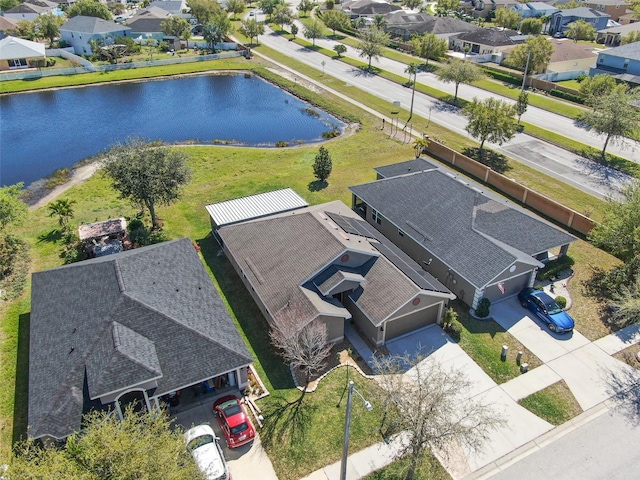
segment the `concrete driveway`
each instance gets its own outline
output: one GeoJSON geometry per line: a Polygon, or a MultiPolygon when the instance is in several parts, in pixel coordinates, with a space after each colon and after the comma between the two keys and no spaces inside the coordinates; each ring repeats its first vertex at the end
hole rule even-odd
{"type": "MultiPolygon", "coordinates": [[[[483,467],[550,430],[554,427],[522,407],[498,385],[437,325],[432,325],[411,334],[388,342],[386,346],[392,354],[419,354],[427,356],[416,368],[428,368],[429,362],[437,361],[446,369],[454,369],[463,371],[471,383],[470,396],[484,404],[491,405],[504,421],[504,425],[495,429],[481,452],[462,451],[454,453],[449,452],[447,457],[439,456],[445,467],[454,478],[460,478],[483,467]]],[[[412,374],[410,369],[407,374],[412,374]]]]}
{"type": "Polygon", "coordinates": [[[193,426],[206,423],[210,425],[221,440],[220,442],[232,476],[234,480],[250,480],[258,478],[262,480],[278,480],[270,460],[262,446],[258,435],[252,443],[233,449],[227,448],[222,432],[212,412],[212,401],[197,403],[191,408],[175,415],[175,423],[182,426],[185,430],[193,426]]]}
{"type": "Polygon", "coordinates": [[[560,335],[550,332],[546,326],[529,316],[529,311],[521,307],[516,297],[491,305],[491,314],[495,321],[510,333],[560,377],[565,381],[583,410],[588,409],[619,393],[620,385],[619,379],[640,379],[640,372],[626,364],[614,358],[596,343],[592,343],[577,331],[569,335],[560,335]]]}

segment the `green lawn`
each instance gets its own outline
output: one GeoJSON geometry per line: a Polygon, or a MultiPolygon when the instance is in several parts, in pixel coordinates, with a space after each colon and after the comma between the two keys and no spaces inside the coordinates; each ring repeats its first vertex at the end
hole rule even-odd
{"type": "Polygon", "coordinates": [[[577,401],[564,381],[560,381],[519,401],[518,403],[536,415],[547,421],[553,425],[560,425],[580,414],[582,410],[577,401]]]}
{"type": "Polygon", "coordinates": [[[523,351],[522,363],[529,363],[531,369],[543,364],[536,356],[525,348],[517,339],[507,332],[496,322],[492,320],[478,320],[468,315],[469,308],[459,300],[455,300],[452,304],[458,314],[463,329],[458,343],[461,347],[496,383],[501,384],[521,375],[519,367],[516,363],[516,356],[518,351],[523,351]],[[501,354],[503,345],[509,345],[509,351],[506,361],[502,361],[501,354]]]}

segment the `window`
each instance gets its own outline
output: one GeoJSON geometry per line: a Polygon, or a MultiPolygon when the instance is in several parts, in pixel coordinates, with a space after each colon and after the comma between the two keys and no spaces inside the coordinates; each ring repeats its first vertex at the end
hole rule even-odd
{"type": "Polygon", "coordinates": [[[372,220],[376,223],[380,225],[382,220],[382,216],[377,210],[373,209],[372,209],[372,220]]]}
{"type": "Polygon", "coordinates": [[[405,234],[404,233],[401,229],[398,229],[398,234],[400,237],[404,237],[405,234]]]}
{"type": "Polygon", "coordinates": [[[623,68],[626,69],[627,69],[630,61],[627,57],[627,59],[625,59],[623,68]]]}
{"type": "Polygon", "coordinates": [[[10,59],[9,62],[9,67],[12,68],[23,68],[28,66],[27,60],[23,58],[21,59],[10,59]]]}

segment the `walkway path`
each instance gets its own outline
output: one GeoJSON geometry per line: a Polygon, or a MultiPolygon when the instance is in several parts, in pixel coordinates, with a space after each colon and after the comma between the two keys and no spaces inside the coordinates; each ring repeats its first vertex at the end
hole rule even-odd
{"type": "MultiPolygon", "coordinates": [[[[425,361],[436,361],[445,367],[464,371],[473,383],[471,396],[495,407],[501,414],[506,423],[493,433],[483,452],[475,453],[464,453],[446,458],[439,456],[442,463],[454,479],[488,478],[494,473],[502,470],[520,458],[579,428],[587,422],[609,410],[615,403],[611,398],[630,381],[640,381],[640,372],[610,356],[640,341],[640,325],[633,325],[593,342],[589,341],[577,332],[570,338],[553,337],[545,328],[534,323],[514,298],[492,305],[492,316],[529,349],[547,363],[498,386],[439,326],[431,326],[387,343],[387,347],[392,354],[419,353],[428,356],[425,361]],[[518,401],[561,380],[565,381],[585,412],[561,426],[555,428],[519,405],[518,401]]],[[[348,465],[348,479],[353,480],[361,478],[391,463],[397,450],[408,437],[399,437],[389,444],[382,442],[350,455],[348,465]]],[[[333,480],[339,478],[340,462],[311,473],[305,480],[333,480]]],[[[363,358],[369,358],[371,351],[361,339],[354,337],[355,331],[348,329],[346,335],[363,358]]],[[[553,293],[570,298],[565,283],[556,282],[553,293]]]]}

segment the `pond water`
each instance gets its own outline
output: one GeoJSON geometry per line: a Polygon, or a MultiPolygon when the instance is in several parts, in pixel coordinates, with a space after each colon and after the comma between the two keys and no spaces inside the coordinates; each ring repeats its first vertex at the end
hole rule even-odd
{"type": "Polygon", "coordinates": [[[321,142],[324,132],[344,128],[344,124],[337,119],[257,77],[238,75],[202,75],[152,81],[123,83],[0,96],[0,186],[9,185],[22,181],[25,185],[49,175],[58,169],[71,166],[133,136],[170,143],[230,143],[249,146],[275,146],[278,141],[290,144],[321,142]]]}

